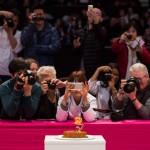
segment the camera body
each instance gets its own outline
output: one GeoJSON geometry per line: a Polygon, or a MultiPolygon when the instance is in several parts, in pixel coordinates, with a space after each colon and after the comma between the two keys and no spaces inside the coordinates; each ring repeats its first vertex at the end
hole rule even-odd
{"type": "Polygon", "coordinates": [[[44,20],[44,17],[34,16],[32,18],[33,21],[37,21],[44,20]]]}
{"type": "Polygon", "coordinates": [[[28,79],[28,84],[31,85],[35,84],[36,80],[36,79],[33,73],[29,70],[25,70],[23,76],[26,77],[27,75],[28,79]]]}
{"type": "Polygon", "coordinates": [[[98,77],[97,80],[101,81],[101,86],[105,88],[106,87],[108,87],[108,81],[112,80],[111,79],[111,77],[112,71],[110,70],[106,70],[108,71],[104,71],[100,72],[98,77]]]}
{"type": "Polygon", "coordinates": [[[127,79],[127,83],[124,85],[123,89],[125,93],[130,93],[134,91],[136,86],[138,89],[139,87],[139,82],[137,78],[133,77],[131,77],[128,81],[127,79]]]}
{"type": "Polygon", "coordinates": [[[7,26],[10,28],[14,27],[14,23],[12,19],[10,18],[9,18],[5,21],[7,22],[7,26]]]}
{"type": "Polygon", "coordinates": [[[129,35],[126,35],[129,40],[131,40],[132,39],[132,35],[131,34],[127,34],[129,35]]]}
{"type": "Polygon", "coordinates": [[[100,72],[98,79],[99,80],[105,82],[107,82],[111,80],[111,77],[112,71],[110,70],[106,71],[104,71],[100,72]]]}
{"type": "Polygon", "coordinates": [[[51,80],[49,80],[47,81],[48,87],[49,89],[54,90],[56,88],[56,84],[51,82],[51,80]]]}

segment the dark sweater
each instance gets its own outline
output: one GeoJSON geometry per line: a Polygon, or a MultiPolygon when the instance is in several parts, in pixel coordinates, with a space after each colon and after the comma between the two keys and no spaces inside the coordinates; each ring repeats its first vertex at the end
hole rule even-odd
{"type": "Polygon", "coordinates": [[[0,114],[0,118],[5,119],[13,119],[18,120],[22,118],[29,119],[31,119],[34,115],[37,109],[39,101],[39,97],[41,96],[41,88],[39,84],[37,83],[34,84],[32,88],[31,95],[32,96],[23,96],[23,91],[18,91],[14,89],[15,79],[11,79],[7,81],[0,85],[0,95],[2,104],[2,108],[0,114]]]}

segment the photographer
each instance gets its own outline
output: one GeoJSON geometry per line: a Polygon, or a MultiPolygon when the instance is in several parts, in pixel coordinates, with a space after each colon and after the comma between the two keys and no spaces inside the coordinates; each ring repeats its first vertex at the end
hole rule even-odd
{"type": "MultiPolygon", "coordinates": [[[[108,66],[102,66],[96,69],[95,73],[93,75],[89,80],[88,82],[89,86],[90,93],[96,96],[97,98],[98,109],[111,111],[113,109],[111,105],[111,96],[114,97],[116,97],[118,88],[120,85],[120,73],[118,65],[114,63],[109,63],[108,66]]],[[[99,118],[108,118],[111,116],[107,113],[103,112],[99,112],[99,118]]]]}
{"type": "Polygon", "coordinates": [[[0,77],[2,81],[3,82],[11,78],[11,75],[9,71],[8,66],[11,60],[15,58],[16,58],[17,54],[22,50],[22,46],[20,42],[21,31],[20,31],[17,29],[19,21],[19,14],[18,10],[14,9],[10,10],[12,11],[0,11],[0,16],[2,20],[2,26],[0,26],[0,77]]]}
{"type": "Polygon", "coordinates": [[[55,62],[55,58],[58,53],[59,50],[61,45],[60,46],[60,41],[58,33],[56,28],[54,27],[46,21],[46,16],[44,6],[40,4],[36,4],[32,9],[32,11],[29,15],[28,20],[29,18],[29,21],[28,25],[22,30],[21,38],[21,42],[24,47],[23,52],[24,57],[27,58],[32,58],[38,61],[39,65],[42,66],[46,65],[50,65],[54,66],[55,62]]]}
{"type": "Polygon", "coordinates": [[[124,119],[150,119],[150,83],[148,71],[145,65],[144,65],[140,63],[136,63],[130,67],[130,73],[132,78],[129,79],[131,80],[122,80],[120,89],[116,97],[115,99],[114,97],[113,104],[114,108],[118,109],[123,110],[124,114],[124,119]]]}
{"type": "Polygon", "coordinates": [[[96,99],[96,98],[89,93],[89,86],[88,86],[86,78],[83,72],[81,71],[75,71],[71,73],[72,74],[68,77],[68,81],[66,83],[66,89],[64,95],[59,99],[58,104],[56,116],[56,119],[59,121],[67,121],[65,120],[69,119],[73,120],[76,117],[81,117],[86,121],[90,122],[95,120],[96,118],[96,113],[93,109],[93,108],[97,108],[96,99]]]}
{"type": "Polygon", "coordinates": [[[23,119],[32,119],[37,109],[39,101],[39,98],[41,94],[41,88],[39,84],[35,82],[33,74],[28,70],[26,70],[26,62],[23,58],[19,57],[17,57],[10,62],[9,66],[9,70],[12,75],[12,79],[6,81],[2,84],[0,86],[0,95],[2,103],[3,108],[0,114],[0,118],[3,119],[12,119],[16,120],[23,119]]]}
{"type": "Polygon", "coordinates": [[[58,100],[60,96],[60,92],[59,92],[58,88],[65,86],[65,83],[61,82],[60,80],[56,79],[56,71],[54,67],[52,66],[43,66],[41,67],[40,67],[37,73],[42,90],[42,95],[41,95],[39,104],[38,109],[36,113],[36,114],[35,118],[40,119],[55,119],[56,117],[56,112],[57,108],[58,100]]]}
{"type": "Polygon", "coordinates": [[[112,47],[112,52],[116,53],[116,61],[119,66],[121,74],[121,78],[124,79],[129,79],[130,77],[129,70],[130,66],[138,62],[140,62],[146,64],[150,63],[150,54],[146,47],[145,48],[145,43],[142,38],[142,37],[139,36],[139,31],[136,24],[132,23],[130,23],[126,25],[125,32],[118,38],[113,42],[112,47]]]}
{"type": "Polygon", "coordinates": [[[74,70],[82,70],[85,74],[88,80],[91,76],[92,76],[97,67],[102,65],[104,62],[103,56],[104,52],[103,50],[104,48],[105,41],[106,35],[106,31],[102,25],[103,19],[102,11],[100,9],[96,8],[91,8],[86,11],[87,18],[87,22],[88,22],[86,26],[78,31],[77,32],[75,36],[75,39],[73,40],[74,52],[76,56],[73,58],[75,58],[74,62],[76,63],[74,66],[78,67],[74,70]]]}

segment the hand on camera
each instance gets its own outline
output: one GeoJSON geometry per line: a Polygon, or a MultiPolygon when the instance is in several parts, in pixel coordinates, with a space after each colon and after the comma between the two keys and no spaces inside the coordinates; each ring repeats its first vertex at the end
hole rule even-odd
{"type": "Polygon", "coordinates": [[[41,84],[42,93],[45,94],[46,94],[49,88],[48,87],[47,81],[42,81],[41,84]]]}
{"type": "Polygon", "coordinates": [[[31,96],[31,92],[32,88],[33,85],[29,84],[28,81],[28,76],[27,76],[23,78],[25,79],[24,80],[25,82],[23,87],[24,95],[25,96],[31,96]]]}
{"type": "Polygon", "coordinates": [[[34,23],[33,17],[37,15],[36,13],[30,13],[28,17],[29,21],[32,23],[34,23]]]}
{"type": "Polygon", "coordinates": [[[67,101],[68,99],[71,95],[72,90],[69,90],[73,88],[72,86],[74,85],[69,85],[67,81],[66,83],[66,87],[64,95],[62,102],[62,103],[65,107],[67,105],[67,101]]]}

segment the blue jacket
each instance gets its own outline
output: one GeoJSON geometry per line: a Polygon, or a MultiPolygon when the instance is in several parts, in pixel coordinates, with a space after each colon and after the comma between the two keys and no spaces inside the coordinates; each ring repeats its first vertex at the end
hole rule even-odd
{"type": "Polygon", "coordinates": [[[28,97],[23,96],[23,91],[18,91],[14,89],[15,79],[11,79],[7,81],[0,85],[0,94],[2,106],[2,109],[0,114],[0,118],[5,119],[18,119],[23,118],[28,119],[32,118],[36,111],[38,106],[41,94],[41,88],[39,84],[37,83],[34,84],[32,88],[31,95],[32,96],[26,96],[28,97]]]}
{"type": "Polygon", "coordinates": [[[55,61],[55,57],[58,53],[59,50],[61,46],[59,36],[56,28],[46,22],[44,28],[40,31],[36,29],[36,27],[33,23],[29,23],[22,31],[21,38],[21,42],[24,48],[24,57],[27,58],[33,58],[37,60],[41,66],[46,65],[54,65],[55,61]]]}

